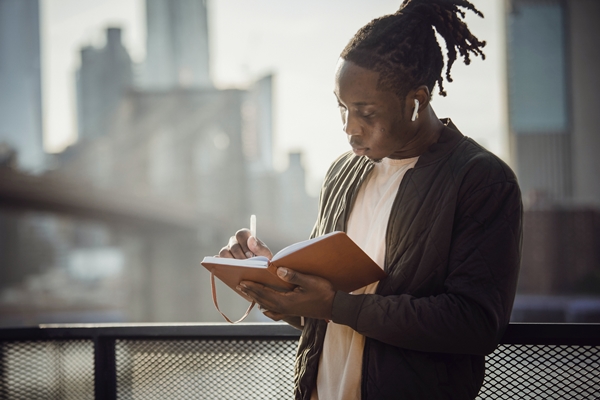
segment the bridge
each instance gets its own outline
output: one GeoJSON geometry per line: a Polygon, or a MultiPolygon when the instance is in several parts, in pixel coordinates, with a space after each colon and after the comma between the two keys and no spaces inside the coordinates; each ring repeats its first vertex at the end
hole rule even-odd
{"type": "MultiPolygon", "coordinates": [[[[0,226],[0,236],[12,239],[0,246],[0,290],[10,287],[17,299],[11,304],[0,302],[0,325],[28,325],[39,321],[74,322],[83,318],[87,321],[94,318],[105,322],[117,320],[145,322],[158,321],[207,321],[220,319],[212,305],[207,274],[199,264],[203,256],[215,254],[232,231],[231,222],[199,211],[193,204],[173,198],[169,199],[98,187],[86,182],[74,181],[53,173],[37,176],[25,174],[8,168],[0,168],[0,217],[4,216],[4,226],[0,226]],[[126,258],[121,278],[104,289],[91,287],[86,295],[93,298],[106,297],[109,291],[114,299],[87,301],[84,294],[76,295],[80,282],[72,282],[68,276],[46,271],[47,267],[31,268],[23,264],[24,255],[37,252],[35,247],[19,236],[23,217],[32,215],[43,215],[73,224],[98,224],[109,232],[111,245],[120,249],[126,258]],[[35,294],[26,280],[36,276],[37,288],[35,294]],[[48,287],[46,281],[57,281],[64,280],[58,287],[48,287]]],[[[223,295],[224,307],[237,308],[240,300],[235,295],[230,299],[223,295]]],[[[44,265],[52,265],[51,260],[42,260],[44,265]]]]}
{"type": "Polygon", "coordinates": [[[100,188],[85,182],[75,182],[58,175],[49,174],[37,176],[25,174],[9,168],[0,168],[0,208],[8,208],[21,211],[40,211],[102,221],[114,225],[131,226],[144,229],[191,231],[197,230],[200,223],[218,226],[223,223],[213,216],[199,213],[197,208],[192,204],[172,199],[143,196],[107,188],[100,188]]]}

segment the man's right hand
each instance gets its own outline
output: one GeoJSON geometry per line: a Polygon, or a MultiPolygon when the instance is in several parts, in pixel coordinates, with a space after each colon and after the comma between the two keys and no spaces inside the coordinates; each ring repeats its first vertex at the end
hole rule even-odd
{"type": "Polygon", "coordinates": [[[244,259],[256,256],[262,256],[266,257],[270,260],[273,256],[271,251],[269,249],[263,242],[256,238],[251,236],[249,229],[242,229],[229,239],[228,245],[222,248],[219,253],[219,257],[228,258],[244,259]]]}
{"type": "MultiPolygon", "coordinates": [[[[271,260],[273,254],[263,242],[256,238],[252,237],[248,229],[242,229],[229,239],[228,245],[222,248],[219,253],[219,257],[228,258],[246,259],[255,256],[264,256],[271,260]]],[[[300,317],[289,316],[269,311],[259,306],[264,315],[276,321],[284,321],[298,329],[302,330],[302,326],[300,324],[300,317]]]]}

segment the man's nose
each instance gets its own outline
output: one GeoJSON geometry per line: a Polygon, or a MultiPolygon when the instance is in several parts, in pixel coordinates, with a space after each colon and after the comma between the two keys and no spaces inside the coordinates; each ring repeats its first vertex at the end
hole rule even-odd
{"type": "Polygon", "coordinates": [[[360,134],[362,129],[359,122],[356,117],[351,116],[347,111],[344,117],[344,124],[343,128],[345,133],[348,135],[353,135],[360,134]]]}

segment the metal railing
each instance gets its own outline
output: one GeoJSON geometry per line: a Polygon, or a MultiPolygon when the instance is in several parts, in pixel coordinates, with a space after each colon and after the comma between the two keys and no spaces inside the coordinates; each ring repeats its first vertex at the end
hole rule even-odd
{"type": "MultiPolygon", "coordinates": [[[[179,324],[175,325],[147,324],[85,325],[44,325],[34,328],[0,328],[0,399],[270,399],[289,399],[293,397],[293,364],[299,331],[282,324],[179,324]]],[[[496,351],[486,358],[486,377],[478,399],[600,399],[600,324],[543,324],[515,323],[510,325],[496,351]]]]}

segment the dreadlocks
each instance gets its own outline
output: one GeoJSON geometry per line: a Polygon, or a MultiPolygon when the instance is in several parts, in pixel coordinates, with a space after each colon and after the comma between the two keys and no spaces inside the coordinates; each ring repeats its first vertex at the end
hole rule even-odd
{"type": "Polygon", "coordinates": [[[447,96],[443,84],[442,70],[444,66],[442,51],[435,35],[434,28],[445,40],[447,53],[446,80],[452,82],[450,70],[457,57],[457,50],[466,65],[470,64],[470,53],[485,59],[482,49],[485,45],[485,41],[480,41],[472,35],[464,21],[465,13],[461,8],[469,10],[483,18],[482,13],[466,0],[404,0],[400,8],[396,13],[384,16],[373,20],[358,31],[343,51],[341,57],[362,67],[380,73],[378,86],[384,89],[391,90],[402,97],[410,90],[425,84],[431,93],[437,81],[440,95],[447,96]]]}

